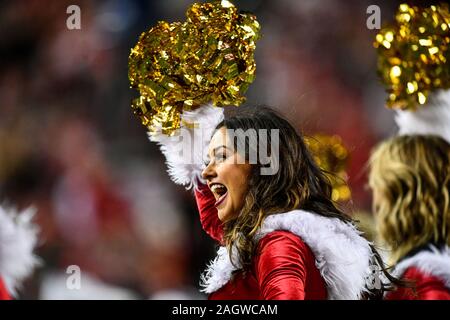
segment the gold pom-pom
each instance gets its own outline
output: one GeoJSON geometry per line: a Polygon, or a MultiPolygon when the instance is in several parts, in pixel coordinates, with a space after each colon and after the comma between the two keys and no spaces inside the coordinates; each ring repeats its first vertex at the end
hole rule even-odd
{"type": "Polygon", "coordinates": [[[129,58],[129,79],[132,87],[139,90],[140,97],[134,100],[131,107],[151,133],[161,128],[163,133],[170,135],[180,126],[180,117],[182,110],[191,110],[211,101],[215,106],[239,105],[245,101],[244,94],[255,77],[256,64],[254,59],[255,43],[259,36],[260,27],[255,17],[250,14],[238,13],[236,7],[227,0],[208,3],[195,3],[186,11],[187,19],[184,23],[176,22],[172,23],[160,22],[148,31],[141,34],[138,42],[131,51],[129,58]]]}
{"type": "Polygon", "coordinates": [[[351,195],[350,189],[347,183],[348,177],[346,171],[348,162],[349,154],[340,137],[335,135],[331,136],[318,134],[311,137],[305,137],[305,142],[313,156],[316,162],[322,170],[323,170],[332,174],[328,176],[333,186],[332,195],[332,199],[335,201],[344,201],[350,199],[351,195]]]}
{"type": "Polygon", "coordinates": [[[427,102],[430,93],[438,89],[450,89],[450,18],[449,7],[447,3],[424,8],[402,4],[398,8],[395,25],[385,27],[378,33],[374,44],[378,54],[378,72],[389,93],[387,103],[388,107],[399,109],[409,109],[413,110],[427,102]]]}

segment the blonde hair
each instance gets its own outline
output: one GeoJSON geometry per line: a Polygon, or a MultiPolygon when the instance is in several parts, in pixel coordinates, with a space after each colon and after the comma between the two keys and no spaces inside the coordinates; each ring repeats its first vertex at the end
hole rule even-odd
{"type": "Polygon", "coordinates": [[[370,167],[369,184],[374,193],[374,209],[376,216],[378,237],[392,250],[391,262],[395,264],[403,257],[413,250],[429,243],[450,245],[450,144],[440,137],[431,135],[411,135],[409,136],[398,136],[380,144],[372,154],[369,163],[370,167]]]}

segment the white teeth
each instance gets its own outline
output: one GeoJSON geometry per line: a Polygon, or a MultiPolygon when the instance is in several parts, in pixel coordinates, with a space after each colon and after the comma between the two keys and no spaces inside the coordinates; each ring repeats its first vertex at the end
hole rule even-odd
{"type": "Polygon", "coordinates": [[[220,184],[213,184],[210,188],[212,192],[217,193],[218,193],[219,190],[225,192],[226,191],[226,187],[224,185],[220,184]]]}

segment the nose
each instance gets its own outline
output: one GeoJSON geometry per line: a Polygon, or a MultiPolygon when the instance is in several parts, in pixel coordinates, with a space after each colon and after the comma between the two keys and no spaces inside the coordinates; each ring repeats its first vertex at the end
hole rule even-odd
{"type": "Polygon", "coordinates": [[[208,180],[212,179],[212,178],[217,176],[217,174],[215,170],[215,166],[212,160],[203,170],[201,174],[203,179],[208,180]]]}

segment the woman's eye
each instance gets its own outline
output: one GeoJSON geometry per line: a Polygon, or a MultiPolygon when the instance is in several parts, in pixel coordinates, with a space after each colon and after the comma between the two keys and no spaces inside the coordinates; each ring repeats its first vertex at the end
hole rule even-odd
{"type": "Polygon", "coordinates": [[[223,161],[227,159],[227,158],[226,154],[222,153],[220,153],[216,155],[216,159],[219,161],[223,161]]]}

